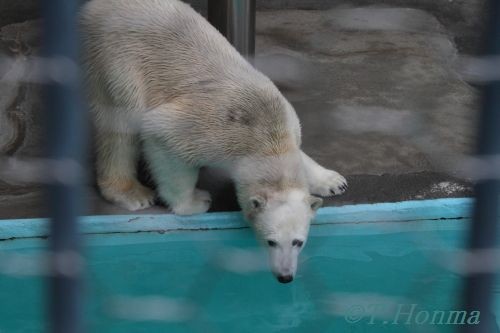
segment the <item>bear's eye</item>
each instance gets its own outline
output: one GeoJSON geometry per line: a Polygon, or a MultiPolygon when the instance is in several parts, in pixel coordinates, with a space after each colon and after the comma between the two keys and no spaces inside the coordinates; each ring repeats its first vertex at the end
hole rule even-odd
{"type": "Polygon", "coordinates": [[[267,243],[270,247],[275,247],[277,244],[278,243],[272,240],[268,240],[267,243]]]}
{"type": "Polygon", "coordinates": [[[293,240],[292,244],[293,246],[302,247],[303,243],[303,241],[296,239],[294,240],[293,240]]]}

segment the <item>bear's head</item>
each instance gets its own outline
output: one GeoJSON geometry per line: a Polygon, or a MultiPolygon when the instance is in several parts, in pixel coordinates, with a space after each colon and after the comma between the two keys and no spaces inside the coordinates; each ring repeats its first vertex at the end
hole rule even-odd
{"type": "Polygon", "coordinates": [[[272,271],[280,283],[288,283],[292,281],[296,273],[299,254],[306,244],[310,223],[315,214],[316,210],[322,205],[322,199],[310,195],[308,191],[300,189],[291,189],[283,192],[266,193],[255,195],[249,198],[248,203],[244,209],[244,213],[254,229],[257,235],[267,248],[269,253],[270,265],[272,271]]]}

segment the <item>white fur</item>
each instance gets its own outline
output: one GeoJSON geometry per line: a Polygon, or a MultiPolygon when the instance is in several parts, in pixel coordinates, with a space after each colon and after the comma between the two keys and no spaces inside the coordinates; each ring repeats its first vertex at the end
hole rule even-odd
{"type": "Polygon", "coordinates": [[[312,194],[328,197],[329,196],[342,194],[345,191],[347,183],[346,179],[341,175],[335,171],[327,169],[321,166],[308,156],[302,152],[302,158],[306,172],[306,178],[309,185],[309,189],[312,194]]]}
{"type": "Polygon", "coordinates": [[[269,247],[271,269],[276,276],[294,276],[296,272],[298,255],[306,242],[309,230],[309,223],[303,223],[306,221],[310,221],[314,215],[314,211],[310,208],[309,197],[309,193],[299,190],[292,190],[286,193],[279,194],[268,203],[268,207],[254,220],[254,227],[264,242],[271,240],[278,244],[273,247],[269,247]],[[304,244],[302,247],[293,246],[293,240],[301,240],[304,244]]]}
{"type": "Polygon", "coordinates": [[[306,240],[310,221],[322,200],[310,196],[309,192],[326,196],[341,193],[346,187],[345,179],[334,171],[324,169],[300,150],[301,138],[299,120],[292,106],[267,77],[253,68],[206,20],[187,5],[177,0],[92,0],[82,7],[80,24],[83,37],[83,59],[89,100],[96,130],[98,186],[105,198],[131,210],[146,208],[153,202],[153,192],[139,183],[136,177],[136,165],[141,140],[147,162],[158,188],[158,194],[177,214],[186,215],[206,212],[210,205],[210,194],[195,188],[200,166],[215,166],[225,168],[232,176],[236,185],[238,199],[244,213],[262,240],[272,238],[279,244],[270,251],[272,270],[278,275],[295,275],[299,248],[291,246],[294,239],[306,240]]]}

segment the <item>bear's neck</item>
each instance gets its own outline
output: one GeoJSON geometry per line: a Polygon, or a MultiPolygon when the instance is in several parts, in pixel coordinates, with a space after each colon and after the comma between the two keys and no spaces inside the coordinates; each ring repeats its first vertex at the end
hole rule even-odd
{"type": "Polygon", "coordinates": [[[236,165],[232,177],[235,183],[239,201],[244,200],[256,195],[265,195],[268,193],[284,192],[295,189],[299,189],[307,191],[307,185],[302,164],[303,163],[300,154],[300,149],[296,152],[291,152],[281,155],[265,156],[261,155],[242,158],[236,165]]]}

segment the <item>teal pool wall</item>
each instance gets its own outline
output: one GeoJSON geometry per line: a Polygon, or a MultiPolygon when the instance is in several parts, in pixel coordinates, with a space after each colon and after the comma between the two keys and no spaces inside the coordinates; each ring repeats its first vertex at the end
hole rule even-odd
{"type": "MultiPolygon", "coordinates": [[[[318,226],[328,224],[344,224],[349,225],[363,223],[364,227],[370,229],[370,223],[387,223],[396,222],[470,218],[473,204],[473,200],[469,198],[454,198],[450,199],[442,199],[370,204],[351,205],[336,207],[326,207],[320,209],[313,224],[318,226]]],[[[168,231],[234,229],[248,227],[239,211],[223,213],[209,213],[196,216],[183,217],[170,214],[158,215],[110,215],[82,217],[81,224],[82,233],[94,234],[168,231]]],[[[0,240],[20,238],[44,237],[49,235],[47,219],[36,219],[16,219],[0,221],[0,240]]],[[[434,228],[434,223],[430,226],[434,228]]]]}
{"type": "MultiPolygon", "coordinates": [[[[460,253],[464,248],[473,202],[469,199],[441,199],[437,200],[321,208],[311,230],[309,241],[301,256],[300,268],[293,284],[280,285],[269,272],[266,263],[267,258],[239,213],[215,213],[192,217],[181,217],[169,215],[95,216],[82,218],[82,229],[85,233],[86,284],[85,323],[88,332],[204,332],[310,332],[314,333],[347,332],[457,332],[457,324],[418,322],[411,318],[398,316],[398,306],[408,312],[415,303],[413,315],[449,311],[460,309],[461,293],[460,253]]],[[[42,276],[18,273],[14,270],[5,275],[5,265],[0,273],[0,299],[9,301],[0,303],[0,332],[42,332],[46,327],[44,306],[47,301],[42,276]]],[[[47,221],[40,219],[0,221],[0,254],[6,256],[14,254],[41,263],[46,245],[47,221]]],[[[493,316],[500,316],[500,307],[496,306],[493,316]]]]}

